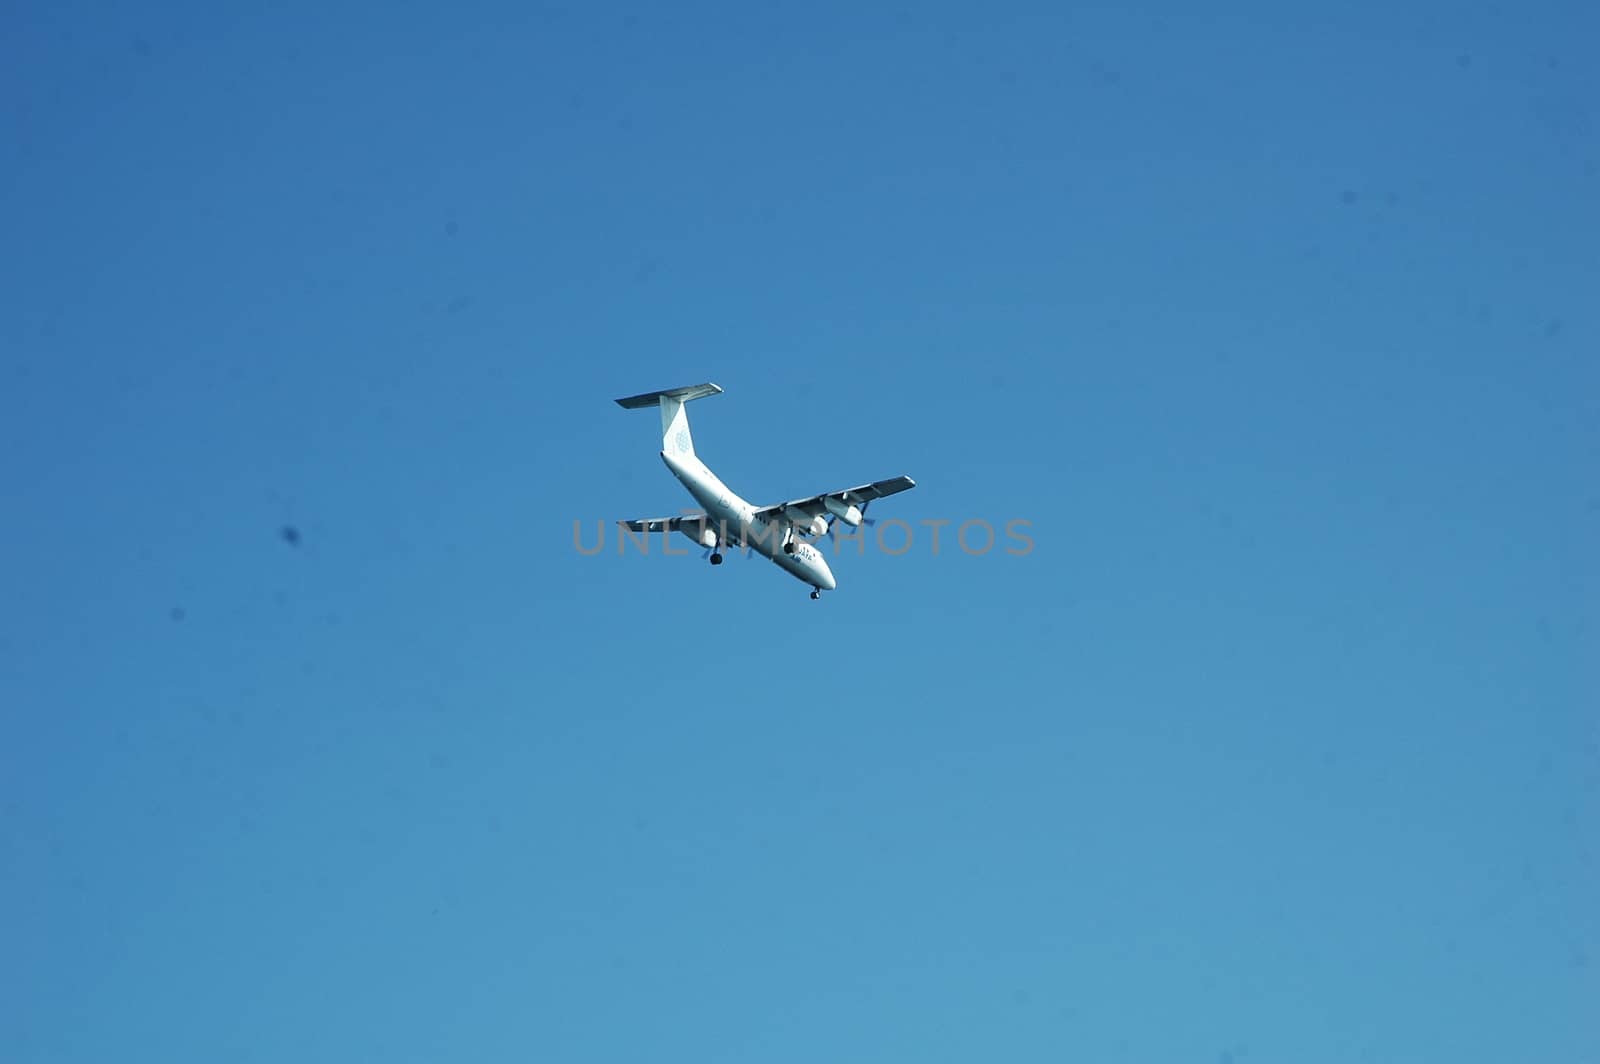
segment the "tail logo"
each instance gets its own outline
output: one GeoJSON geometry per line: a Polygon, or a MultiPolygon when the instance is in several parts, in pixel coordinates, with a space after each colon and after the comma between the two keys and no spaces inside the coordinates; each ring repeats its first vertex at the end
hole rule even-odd
{"type": "Polygon", "coordinates": [[[680,428],[675,435],[675,443],[678,454],[687,454],[690,448],[689,435],[686,429],[680,428]]]}

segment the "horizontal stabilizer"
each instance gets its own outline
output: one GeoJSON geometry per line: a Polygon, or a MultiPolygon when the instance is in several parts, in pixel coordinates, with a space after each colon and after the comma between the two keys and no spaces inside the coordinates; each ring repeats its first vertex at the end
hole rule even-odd
{"type": "Polygon", "coordinates": [[[615,400],[619,405],[626,409],[638,409],[655,407],[661,399],[672,399],[681,402],[721,393],[723,389],[715,383],[704,383],[696,385],[645,393],[615,400]]]}

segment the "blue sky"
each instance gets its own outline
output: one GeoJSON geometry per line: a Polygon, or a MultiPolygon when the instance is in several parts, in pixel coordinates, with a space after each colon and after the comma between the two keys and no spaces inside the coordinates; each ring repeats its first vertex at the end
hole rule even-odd
{"type": "Polygon", "coordinates": [[[1,48],[0,436],[4,610],[0,612],[0,1044],[11,1061],[1202,1061],[1588,1062],[1600,1056],[1597,654],[1597,64],[1600,21],[1587,5],[952,6],[277,5],[250,16],[201,5],[14,7],[1,48]],[[691,407],[699,451],[734,488],[763,503],[909,472],[920,486],[878,507],[920,530],[907,554],[841,558],[823,602],[766,562],[578,554],[572,530],[688,504],[656,457],[656,417],[617,410],[615,396],[709,379],[728,391],[691,407]],[[923,520],[1031,522],[1028,555],[932,553],[923,520]]]}

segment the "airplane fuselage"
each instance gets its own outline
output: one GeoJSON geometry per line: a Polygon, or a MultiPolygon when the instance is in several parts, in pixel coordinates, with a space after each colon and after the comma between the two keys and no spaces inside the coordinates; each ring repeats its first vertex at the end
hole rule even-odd
{"type": "Polygon", "coordinates": [[[709,525],[715,532],[725,530],[726,539],[718,545],[732,547],[749,546],[804,583],[821,590],[835,590],[836,581],[820,551],[796,536],[789,522],[764,520],[756,516],[757,508],[735,493],[694,454],[672,454],[662,450],[661,456],[665,464],[705,511],[709,525]],[[787,541],[790,551],[784,549],[787,541]]]}

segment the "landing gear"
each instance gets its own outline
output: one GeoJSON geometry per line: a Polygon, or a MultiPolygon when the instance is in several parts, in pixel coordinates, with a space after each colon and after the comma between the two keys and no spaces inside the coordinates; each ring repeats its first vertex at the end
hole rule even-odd
{"type": "Polygon", "coordinates": [[[814,588],[810,593],[810,597],[812,600],[816,600],[820,598],[820,589],[814,588]]]}
{"type": "Polygon", "coordinates": [[[723,564],[723,555],[719,552],[713,552],[709,557],[710,563],[714,566],[723,564]]]}
{"type": "Polygon", "coordinates": [[[796,548],[794,540],[790,539],[783,544],[783,551],[787,554],[793,554],[796,548]]]}

